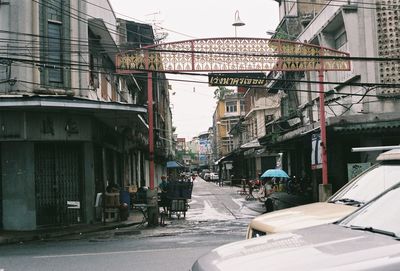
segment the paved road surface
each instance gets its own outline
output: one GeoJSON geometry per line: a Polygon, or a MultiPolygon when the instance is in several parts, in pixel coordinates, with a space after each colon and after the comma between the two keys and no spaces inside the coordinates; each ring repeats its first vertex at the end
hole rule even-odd
{"type": "Polygon", "coordinates": [[[124,270],[187,271],[196,258],[213,248],[229,242],[244,239],[247,224],[258,213],[246,207],[244,197],[237,194],[238,188],[220,187],[197,178],[194,185],[190,208],[186,215],[186,219],[178,219],[174,216],[168,220],[165,227],[148,228],[132,227],[88,234],[69,236],[63,239],[32,242],[13,245],[0,246],[0,270],[8,271],[25,270],[124,270]]]}

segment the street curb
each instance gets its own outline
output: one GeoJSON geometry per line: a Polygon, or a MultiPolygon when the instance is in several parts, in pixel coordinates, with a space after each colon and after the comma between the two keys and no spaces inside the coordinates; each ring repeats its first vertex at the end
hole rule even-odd
{"type": "Polygon", "coordinates": [[[104,231],[129,227],[142,224],[141,222],[134,222],[128,223],[124,223],[100,226],[102,225],[94,226],[89,224],[87,228],[83,227],[80,229],[75,229],[73,230],[67,229],[64,231],[62,231],[51,233],[32,232],[32,234],[27,234],[26,236],[12,237],[0,237],[0,245],[4,245],[20,243],[33,241],[44,240],[48,240],[53,238],[70,236],[76,234],[78,235],[86,233],[91,233],[104,231]]]}
{"type": "Polygon", "coordinates": [[[136,229],[134,230],[129,230],[117,231],[113,234],[117,236],[130,235],[137,235],[141,234],[141,231],[136,229]]]}

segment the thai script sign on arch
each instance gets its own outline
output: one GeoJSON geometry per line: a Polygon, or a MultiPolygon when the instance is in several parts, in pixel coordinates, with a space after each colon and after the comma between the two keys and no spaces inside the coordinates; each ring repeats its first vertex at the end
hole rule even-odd
{"type": "Polygon", "coordinates": [[[267,83],[267,79],[265,73],[208,73],[208,81],[210,86],[262,86],[267,83]]]}

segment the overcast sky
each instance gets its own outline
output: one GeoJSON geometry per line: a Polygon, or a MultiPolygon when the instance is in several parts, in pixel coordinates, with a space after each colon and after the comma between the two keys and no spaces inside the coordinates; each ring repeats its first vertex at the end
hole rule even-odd
{"type": "MultiPolygon", "coordinates": [[[[273,0],[198,0],[194,1],[188,0],[149,0],[143,1],[121,0],[110,0],[117,17],[124,18],[142,23],[156,24],[164,28],[157,32],[169,34],[163,42],[171,42],[198,38],[235,37],[235,28],[231,25],[234,21],[236,10],[239,10],[240,19],[246,24],[237,28],[237,37],[269,38],[266,31],[275,29],[279,23],[278,4],[273,0]]],[[[177,129],[178,137],[184,137],[189,140],[200,133],[207,130],[212,124],[212,116],[216,106],[216,102],[213,98],[213,93],[216,87],[210,87],[205,83],[195,83],[199,81],[207,82],[207,77],[191,76],[168,76],[172,89],[170,93],[173,118],[173,124],[177,129]],[[174,81],[175,78],[182,80],[196,81],[194,82],[182,82],[174,81]]]]}

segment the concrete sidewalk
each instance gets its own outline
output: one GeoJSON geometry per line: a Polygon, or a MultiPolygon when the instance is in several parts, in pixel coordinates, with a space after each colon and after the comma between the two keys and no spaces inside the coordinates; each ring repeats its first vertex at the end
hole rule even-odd
{"type": "Polygon", "coordinates": [[[44,240],[48,239],[59,238],[71,235],[88,233],[114,229],[128,227],[135,225],[141,225],[139,224],[147,225],[146,221],[143,224],[143,216],[141,212],[137,210],[130,210],[129,218],[125,221],[107,222],[108,223],[99,222],[92,224],[78,225],[61,227],[49,228],[31,231],[10,231],[0,230],[0,244],[8,244],[25,242],[37,240],[44,240]]]}
{"type": "MultiPolygon", "coordinates": [[[[25,242],[36,240],[45,240],[88,233],[129,227],[142,224],[147,226],[147,222],[143,222],[143,216],[141,212],[137,210],[130,210],[130,215],[126,221],[109,222],[104,224],[100,222],[88,225],[84,224],[69,226],[52,228],[48,228],[32,231],[5,231],[0,230],[0,244],[7,244],[25,242]]],[[[304,197],[288,194],[285,192],[276,192],[272,195],[276,202],[277,209],[283,209],[308,203],[304,197]]],[[[245,206],[250,209],[261,214],[265,212],[264,203],[256,199],[255,200],[244,201],[245,206]]],[[[234,189],[230,193],[236,193],[241,187],[230,187],[228,184],[220,188],[227,188],[234,189]]]]}

